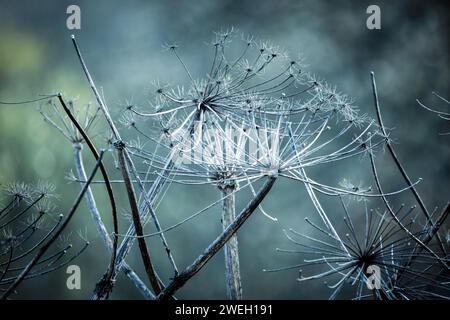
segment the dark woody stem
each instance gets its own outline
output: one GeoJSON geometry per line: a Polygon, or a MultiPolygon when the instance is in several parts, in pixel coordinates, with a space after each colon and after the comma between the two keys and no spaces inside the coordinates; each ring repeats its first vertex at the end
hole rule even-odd
{"type": "Polygon", "coordinates": [[[237,217],[204,251],[195,261],[182,272],[174,278],[174,280],[158,295],[157,299],[167,299],[170,297],[190,279],[205,266],[210,259],[222,248],[239,229],[257,208],[272,188],[276,180],[277,176],[269,176],[265,183],[255,196],[240,213],[237,217]]]}

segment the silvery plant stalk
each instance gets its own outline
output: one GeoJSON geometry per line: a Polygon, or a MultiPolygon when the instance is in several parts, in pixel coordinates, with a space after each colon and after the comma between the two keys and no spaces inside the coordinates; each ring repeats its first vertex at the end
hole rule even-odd
{"type": "MultiPolygon", "coordinates": [[[[242,288],[239,261],[238,241],[237,234],[234,234],[224,246],[225,264],[225,268],[227,295],[228,299],[233,300],[242,300],[242,288]]],[[[234,192],[236,188],[235,181],[230,181],[232,183],[220,185],[219,187],[222,197],[222,224],[224,232],[228,226],[236,219],[235,208],[235,196],[234,192]]]]}

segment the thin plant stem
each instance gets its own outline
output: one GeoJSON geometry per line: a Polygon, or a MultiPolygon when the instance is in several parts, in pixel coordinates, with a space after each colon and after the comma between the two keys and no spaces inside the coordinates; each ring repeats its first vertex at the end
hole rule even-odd
{"type": "MultiPolygon", "coordinates": [[[[372,70],[371,75],[371,79],[373,92],[374,104],[376,109],[376,113],[379,125],[383,135],[386,139],[386,145],[389,152],[394,161],[402,176],[406,182],[417,201],[421,209],[430,225],[433,225],[433,220],[432,222],[431,216],[424,203],[420,195],[412,182],[403,166],[400,161],[392,145],[391,141],[388,137],[382,118],[377,89],[374,72],[372,70]]],[[[446,254],[445,248],[439,234],[436,232],[436,237],[438,241],[441,251],[446,254]]]]}
{"type": "MultiPolygon", "coordinates": [[[[109,110],[99,93],[87,67],[77,43],[74,35],[72,35],[72,41],[77,55],[86,77],[100,107],[111,130],[116,140],[122,141],[120,134],[115,125],[109,113],[109,110]]],[[[170,262],[175,271],[177,275],[177,269],[169,247],[163,233],[161,232],[160,237],[166,250],[170,262]]],[[[152,207],[151,200],[150,203],[145,195],[144,199],[147,204],[148,210],[151,212],[156,228],[161,231],[159,221],[152,207]]],[[[127,161],[130,165],[131,171],[135,172],[131,157],[129,155],[125,148],[124,154],[127,161]]],[[[105,292],[105,287],[102,289],[97,286],[95,292],[94,297],[99,295],[109,295],[105,292]]],[[[126,250],[124,255],[117,263],[120,269],[122,262],[132,243],[130,241],[130,245],[125,247],[126,250]]],[[[145,190],[138,176],[136,174],[135,177],[138,181],[138,184],[141,190],[145,190]]],[[[114,279],[118,270],[113,270],[111,276],[114,279]]],[[[129,242],[125,239],[126,244],[129,242]]],[[[121,244],[121,249],[124,247],[121,244]]],[[[108,286],[107,287],[112,289],[112,287],[108,286]]],[[[141,213],[144,210],[140,210],[141,213]]],[[[104,283],[101,280],[100,283],[104,283]]]]}
{"type": "MultiPolygon", "coordinates": [[[[87,206],[98,233],[102,241],[110,253],[112,250],[112,241],[102,220],[99,212],[97,206],[91,187],[89,187],[86,192],[85,197],[87,206]]],[[[122,268],[123,272],[128,278],[132,282],[145,298],[150,300],[155,298],[154,294],[149,290],[145,284],[126,262],[124,262],[122,268]]],[[[77,173],[81,186],[85,184],[87,180],[87,176],[85,170],[82,155],[82,143],[74,143],[73,146],[74,156],[74,160],[77,173]]]]}
{"type": "Polygon", "coordinates": [[[376,185],[381,195],[381,197],[388,211],[399,227],[410,237],[415,241],[417,245],[421,247],[427,251],[432,255],[448,270],[450,270],[450,268],[444,260],[440,258],[437,254],[418,238],[409,230],[407,229],[399,219],[391,207],[386,197],[383,193],[381,185],[375,164],[374,159],[372,152],[369,152],[371,164],[372,169],[376,185]]]}
{"type": "MultiPolygon", "coordinates": [[[[114,274],[118,242],[118,223],[117,212],[114,194],[109,179],[106,169],[100,160],[100,170],[104,180],[111,206],[114,232],[111,259],[106,277],[103,279],[104,283],[109,283],[107,284],[112,285],[112,281],[114,274]]],[[[57,96],[61,105],[69,118],[80,133],[90,150],[97,162],[100,158],[100,157],[96,148],[87,134],[73,115],[69,108],[67,106],[61,94],[58,94],[57,96]]]]}
{"type": "Polygon", "coordinates": [[[124,180],[129,202],[136,234],[139,236],[138,241],[140,251],[146,272],[150,282],[155,294],[159,294],[161,292],[161,288],[152,263],[151,260],[146,243],[145,238],[142,237],[143,233],[143,229],[140,218],[134,190],[133,185],[130,179],[126,162],[124,155],[124,146],[122,142],[116,143],[116,145],[119,163],[122,174],[124,180]]]}

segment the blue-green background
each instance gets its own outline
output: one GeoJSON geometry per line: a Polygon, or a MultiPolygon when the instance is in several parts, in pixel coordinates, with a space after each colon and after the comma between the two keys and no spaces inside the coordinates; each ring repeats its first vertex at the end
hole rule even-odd
{"type": "MultiPolygon", "coordinates": [[[[373,107],[369,71],[375,71],[386,124],[391,129],[398,153],[413,180],[424,179],[418,188],[430,209],[444,205],[449,197],[450,161],[449,137],[438,134],[450,131],[448,123],[419,107],[415,99],[449,112],[449,108],[431,94],[433,90],[450,98],[449,85],[448,6],[442,1],[302,1],[298,0],[258,1],[203,0],[193,1],[14,1],[0,0],[0,100],[9,101],[33,98],[40,94],[62,91],[66,96],[78,98],[78,106],[94,100],[75,55],[65,23],[67,5],[77,4],[81,7],[82,29],[75,32],[97,85],[101,87],[116,119],[127,99],[140,104],[152,95],[150,82],[157,78],[176,84],[186,84],[186,78],[176,61],[161,48],[164,42],[176,41],[187,63],[197,77],[201,77],[211,52],[205,44],[213,37],[213,31],[234,26],[244,33],[270,40],[284,48],[294,56],[299,52],[305,57],[310,70],[352,97],[363,112],[373,115],[373,107]],[[370,31],[366,27],[366,7],[377,3],[381,9],[381,30],[370,31]]],[[[244,298],[278,299],[325,298],[328,291],[321,281],[298,284],[296,270],[273,274],[260,272],[264,268],[300,263],[303,257],[276,254],[275,247],[290,247],[281,230],[289,227],[309,233],[303,218],[316,216],[302,186],[281,181],[264,203],[265,208],[281,220],[276,225],[257,213],[239,232],[244,298]]],[[[73,168],[71,145],[52,128],[43,122],[34,105],[0,106],[0,182],[49,180],[57,186],[59,210],[63,212],[69,208],[79,188],[77,184],[68,184],[64,177],[73,168]]],[[[69,291],[65,285],[66,275],[64,270],[24,283],[17,298],[46,298],[69,299],[87,298],[108,264],[108,256],[95,233],[84,204],[69,227],[75,231],[86,227],[93,244],[76,262],[82,269],[82,291],[69,291]]],[[[219,212],[211,211],[204,216],[167,235],[180,267],[188,265],[220,231],[219,212]]],[[[174,187],[166,197],[159,210],[162,222],[166,227],[218,197],[216,190],[209,188],[174,187]]],[[[222,256],[218,254],[178,295],[182,298],[225,298],[222,256]]],[[[367,167],[357,159],[340,165],[321,168],[314,173],[314,178],[336,185],[342,178],[364,182],[367,167]]],[[[395,190],[404,184],[384,153],[380,153],[379,158],[386,190],[395,190]]],[[[118,299],[140,298],[139,292],[121,275],[111,298],[118,299]]],[[[158,238],[148,241],[156,258],[157,268],[166,280],[171,275],[158,238]]],[[[102,213],[111,230],[105,194],[102,187],[95,187],[102,213]]],[[[128,261],[145,278],[138,251],[133,251],[128,261]]],[[[127,210],[123,188],[117,187],[121,212],[127,210]]],[[[329,212],[339,226],[341,215],[330,202],[329,212]]],[[[413,205],[412,197],[406,195],[397,201],[413,205]]],[[[240,208],[248,198],[247,194],[237,198],[240,208]]],[[[96,140],[99,146],[105,141],[101,135],[96,140]]],[[[122,218],[121,229],[125,231],[127,223],[122,218]]]]}

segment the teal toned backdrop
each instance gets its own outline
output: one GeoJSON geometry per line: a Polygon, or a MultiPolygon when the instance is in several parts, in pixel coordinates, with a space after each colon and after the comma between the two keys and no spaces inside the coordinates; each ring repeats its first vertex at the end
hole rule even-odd
{"type": "MultiPolygon", "coordinates": [[[[205,43],[212,39],[214,31],[233,26],[243,33],[274,42],[295,56],[299,53],[305,57],[308,69],[354,98],[355,103],[363,113],[373,114],[369,71],[375,71],[386,124],[391,130],[399,155],[413,179],[424,178],[419,188],[429,208],[445,205],[450,189],[450,137],[437,134],[450,131],[448,123],[419,107],[416,98],[431,105],[445,107],[431,92],[435,91],[449,98],[449,60],[448,7],[441,1],[376,1],[381,9],[381,30],[371,31],[366,28],[366,9],[373,1],[301,1],[297,0],[259,1],[104,1],[14,1],[0,0],[0,101],[22,100],[58,91],[77,99],[77,104],[82,105],[94,100],[77,60],[69,36],[75,33],[97,85],[102,88],[114,116],[118,118],[128,99],[140,105],[152,96],[151,82],[157,78],[175,84],[186,84],[187,80],[176,61],[162,49],[162,43],[177,42],[186,62],[196,76],[201,77],[207,68],[204,62],[211,58],[211,52],[205,43]],[[75,3],[81,7],[81,30],[69,31],[66,27],[66,7],[75,3]]],[[[327,290],[321,282],[298,284],[296,270],[272,274],[263,273],[261,269],[299,263],[301,257],[276,254],[275,247],[289,247],[281,229],[289,227],[304,231],[304,217],[315,215],[303,188],[283,181],[263,203],[267,211],[278,217],[281,223],[275,224],[257,213],[239,232],[244,298],[274,299],[325,298],[327,290]]],[[[0,182],[49,180],[55,184],[60,197],[57,203],[61,213],[68,209],[80,186],[66,181],[65,176],[73,169],[71,145],[51,127],[44,123],[35,105],[0,106],[0,182]]],[[[86,209],[83,205],[71,225],[73,232],[86,229],[93,245],[76,262],[82,270],[82,290],[69,291],[66,287],[66,275],[64,270],[24,283],[17,298],[35,297],[64,299],[87,298],[108,264],[108,256],[95,233],[86,209]]],[[[213,211],[167,236],[180,265],[186,266],[220,231],[220,214],[213,211]]],[[[198,189],[178,185],[165,199],[160,208],[161,222],[170,225],[219,195],[211,188],[198,189]]],[[[180,298],[225,298],[222,254],[218,256],[179,293],[180,298]]],[[[344,178],[364,184],[366,177],[363,171],[350,162],[313,172],[317,179],[325,177],[336,184],[344,178]]],[[[393,167],[388,166],[384,154],[379,154],[386,189],[393,190],[402,186],[402,181],[393,167]]],[[[113,299],[141,298],[139,293],[121,276],[113,293],[113,299]]],[[[157,252],[157,269],[166,277],[167,263],[162,252],[157,252]]],[[[128,262],[144,275],[138,253],[133,251],[128,262]]],[[[101,208],[107,208],[106,196],[101,188],[95,186],[101,208]]],[[[106,136],[101,134],[95,139],[98,145],[104,144],[106,136]]],[[[122,188],[117,187],[119,199],[126,199],[122,188]]],[[[237,204],[242,206],[247,198],[240,196],[237,204]]],[[[412,197],[405,197],[404,202],[413,206],[412,197]]],[[[121,201],[121,212],[126,212],[126,202],[121,201]]],[[[104,216],[111,228],[109,217],[105,212],[104,216]]],[[[122,232],[127,221],[122,218],[122,232]]],[[[159,238],[148,242],[158,244],[159,238]]]]}

